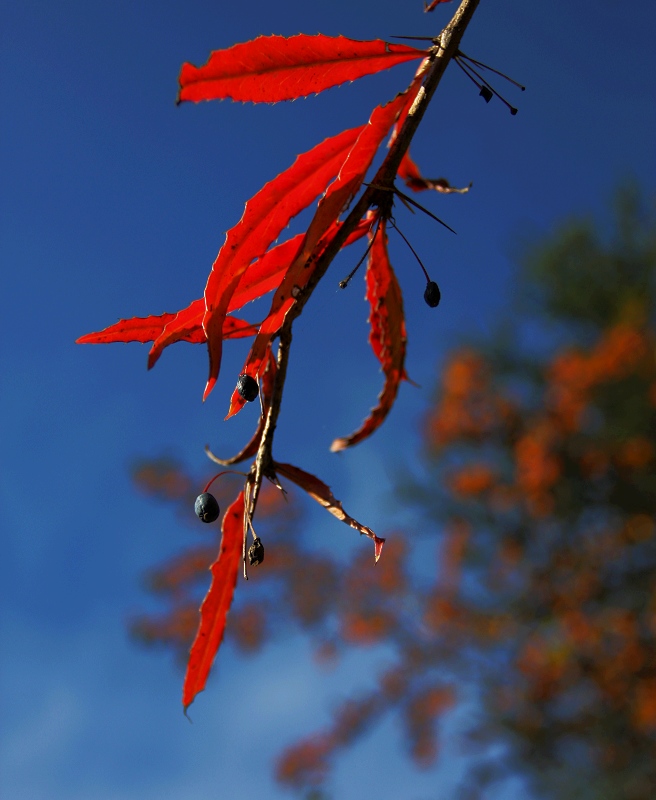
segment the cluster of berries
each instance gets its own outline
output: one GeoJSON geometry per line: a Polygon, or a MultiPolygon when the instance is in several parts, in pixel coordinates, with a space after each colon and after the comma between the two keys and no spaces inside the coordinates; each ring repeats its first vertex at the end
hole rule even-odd
{"type": "MultiPolygon", "coordinates": [[[[207,523],[215,522],[220,517],[220,507],[218,501],[210,492],[204,491],[195,500],[194,509],[195,513],[202,522],[207,523]]],[[[257,382],[253,377],[243,373],[238,380],[237,389],[242,398],[248,402],[252,402],[259,396],[259,387],[257,382]]],[[[248,551],[249,564],[255,566],[263,562],[264,556],[264,548],[260,539],[256,537],[248,551]]]]}
{"type": "MultiPolygon", "coordinates": [[[[217,500],[210,492],[204,492],[196,498],[194,509],[196,514],[200,520],[206,523],[211,523],[217,520],[220,514],[220,508],[217,500]]],[[[262,563],[264,559],[264,547],[259,537],[255,537],[252,544],[248,550],[248,558],[251,566],[256,566],[262,563]]]]}

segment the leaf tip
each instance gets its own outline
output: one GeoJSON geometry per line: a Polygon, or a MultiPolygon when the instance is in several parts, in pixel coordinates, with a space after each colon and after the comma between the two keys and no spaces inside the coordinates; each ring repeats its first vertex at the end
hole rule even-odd
{"type": "Polygon", "coordinates": [[[202,399],[204,403],[213,389],[216,382],[216,378],[210,377],[207,382],[204,390],[202,399]]]}
{"type": "Polygon", "coordinates": [[[382,552],[383,546],[386,540],[385,538],[381,538],[375,535],[374,534],[375,557],[375,563],[377,563],[380,558],[382,552]]]}

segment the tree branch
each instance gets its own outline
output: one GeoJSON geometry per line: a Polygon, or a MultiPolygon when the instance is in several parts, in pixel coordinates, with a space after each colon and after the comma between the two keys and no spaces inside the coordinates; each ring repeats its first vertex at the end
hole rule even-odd
{"type": "Polygon", "coordinates": [[[312,293],[347,239],[371,206],[379,206],[378,201],[392,189],[399,166],[451,59],[458,53],[460,42],[480,0],[462,0],[451,21],[434,41],[434,45],[429,51],[430,64],[415,101],[389,151],[374,178],[350,212],[326,249],[318,259],[308,282],[289,311],[279,334],[280,340],[277,356],[277,369],[265,426],[256,459],[249,474],[252,487],[247,506],[248,520],[252,522],[263,477],[276,478],[272,450],[275,431],[283,394],[292,337],[292,326],[303,310],[312,293]]]}

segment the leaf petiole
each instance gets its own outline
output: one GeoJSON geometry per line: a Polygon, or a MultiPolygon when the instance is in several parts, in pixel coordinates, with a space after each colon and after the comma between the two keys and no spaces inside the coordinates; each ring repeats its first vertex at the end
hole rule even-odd
{"type": "Polygon", "coordinates": [[[390,225],[394,228],[404,241],[411,251],[415,257],[421,268],[426,278],[427,282],[431,280],[423,263],[409,241],[401,231],[396,224],[393,218],[389,218],[390,225]]]}
{"type": "Polygon", "coordinates": [[[340,289],[345,289],[361,265],[367,257],[373,245],[380,226],[380,218],[377,223],[375,231],[364,253],[356,265],[346,278],[340,281],[338,285],[340,289]]]}

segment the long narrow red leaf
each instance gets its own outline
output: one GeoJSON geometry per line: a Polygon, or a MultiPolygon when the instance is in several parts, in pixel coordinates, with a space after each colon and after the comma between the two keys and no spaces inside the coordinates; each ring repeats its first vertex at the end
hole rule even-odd
{"type": "Polygon", "coordinates": [[[385,374],[385,382],[377,403],[358,430],[346,437],[336,439],[331,446],[332,451],[340,451],[361,441],[373,433],[383,423],[397,396],[399,384],[404,377],[404,364],[407,338],[405,325],[401,290],[388,257],[386,230],[382,221],[370,251],[366,276],[367,296],[370,306],[370,331],[369,340],[385,374]]]}
{"type": "Polygon", "coordinates": [[[259,37],[252,41],[235,45],[227,49],[212,52],[207,63],[200,68],[185,62],[180,71],[178,102],[231,98],[238,101],[275,102],[309,95],[426,55],[425,51],[402,44],[390,44],[381,40],[357,41],[340,36],[308,35],[301,34],[287,38],[276,35],[259,37]]]}
{"type": "MultiPolygon", "coordinates": [[[[121,342],[154,342],[149,355],[149,369],[157,361],[165,347],[177,341],[185,341],[193,343],[202,343],[207,341],[202,325],[206,302],[201,297],[179,312],[141,318],[124,319],[98,332],[90,333],[77,339],[75,343],[98,344],[121,342]]],[[[241,307],[274,289],[280,284],[285,272],[289,267],[305,235],[301,233],[267,251],[263,256],[255,261],[243,275],[228,307],[229,312],[241,307]]],[[[235,317],[227,316],[223,328],[223,339],[256,335],[257,327],[235,317]]]]}
{"type": "Polygon", "coordinates": [[[228,306],[228,313],[241,308],[246,304],[277,288],[287,270],[291,264],[303,240],[304,233],[299,233],[293,237],[271,248],[245,271],[228,306]]]}
{"type": "MultiPolygon", "coordinates": [[[[205,304],[202,298],[174,314],[161,314],[156,317],[133,317],[129,319],[122,319],[110,326],[94,333],[88,333],[75,340],[75,344],[112,344],[116,342],[141,342],[157,342],[170,330],[171,336],[164,346],[177,342],[190,342],[194,344],[201,344],[207,340],[202,325],[205,304]],[[172,325],[176,326],[174,335],[172,325]]],[[[223,339],[238,339],[244,336],[255,336],[259,327],[236,317],[227,316],[223,328],[223,339]]]]}
{"type": "Polygon", "coordinates": [[[142,318],[138,317],[120,320],[116,323],[100,331],[87,334],[78,338],[75,343],[86,344],[99,344],[119,342],[138,342],[143,343],[152,341],[160,335],[166,324],[175,318],[176,313],[166,313],[161,315],[142,318]]]}
{"type": "Polygon", "coordinates": [[[375,551],[375,562],[379,559],[385,539],[379,537],[369,528],[360,523],[345,512],[340,501],[336,499],[328,486],[315,476],[292,465],[281,463],[275,463],[276,472],[286,477],[300,487],[335,517],[357,530],[360,534],[365,535],[374,541],[375,551]]]}
{"type": "MultiPolygon", "coordinates": [[[[228,312],[239,308],[276,288],[280,283],[303,239],[303,234],[299,234],[272,248],[248,268],[243,274],[228,306],[228,312]]],[[[199,341],[206,341],[205,333],[202,327],[202,322],[205,312],[205,301],[201,298],[182,311],[177,313],[178,319],[166,325],[160,336],[155,340],[150,352],[148,365],[149,369],[154,365],[164,348],[180,338],[175,338],[176,325],[180,324],[180,330],[185,330],[187,326],[198,327],[200,331],[199,341]],[[189,312],[185,317],[181,317],[185,312],[189,312]]],[[[257,335],[258,326],[249,325],[227,315],[223,325],[223,339],[257,335]]]]}
{"type": "MultiPolygon", "coordinates": [[[[178,341],[191,341],[197,343],[206,342],[206,336],[202,326],[202,320],[205,308],[204,300],[201,298],[176,314],[173,320],[168,323],[154,342],[148,356],[148,369],[152,368],[166,347],[178,341]]],[[[260,327],[229,315],[224,318],[222,333],[222,339],[241,338],[256,335],[260,327]]]]}
{"type": "MultiPolygon", "coordinates": [[[[360,188],[377,150],[401,111],[406,106],[408,95],[416,95],[422,79],[422,75],[417,75],[408,90],[398,95],[386,105],[376,107],[347,156],[336,180],[329,186],[320,202],[297,256],[274,295],[269,313],[263,322],[246,361],[243,372],[255,377],[260,373],[268,343],[281,327],[287,314],[295,302],[295,294],[307,284],[313,272],[311,261],[316,260],[320,246],[327,247],[327,241],[322,239],[336,222],[339,215],[360,188]]],[[[235,390],[226,419],[238,412],[244,405],[243,399],[235,390]]]]}
{"type": "Polygon", "coordinates": [[[185,713],[197,694],[203,690],[213,662],[223,637],[228,613],[232,601],[242,554],[244,503],[244,492],[242,491],[225,513],[222,525],[222,536],[218,558],[211,567],[212,579],[211,585],[200,609],[200,624],[191,649],[183,686],[183,695],[182,700],[185,713]]]}
{"type": "MultiPolygon", "coordinates": [[[[202,298],[174,314],[161,314],[155,317],[133,317],[129,319],[122,319],[110,326],[94,333],[88,333],[75,340],[75,344],[111,344],[115,342],[155,342],[158,352],[153,362],[148,364],[149,370],[159,357],[163,348],[174,342],[190,342],[197,345],[207,341],[202,325],[205,304],[202,298]]],[[[223,339],[238,339],[245,336],[255,336],[259,327],[236,317],[226,316],[223,328],[223,339]]]]}
{"type": "Polygon", "coordinates": [[[216,383],[221,364],[223,320],[242,275],[255,259],[262,256],[292,218],[311,202],[337,173],[347,154],[361,131],[361,127],[345,131],[324,141],[296,159],[292,166],[264,186],[246,205],[241,220],[227,233],[225,242],[214,263],[205,289],[205,301],[206,309],[203,322],[208,341],[210,368],[209,376],[203,397],[207,397],[216,383]]]}
{"type": "MultiPolygon", "coordinates": [[[[116,323],[98,332],[93,332],[78,338],[75,343],[86,344],[127,343],[134,342],[144,343],[157,340],[182,314],[185,321],[189,313],[189,322],[180,328],[179,334],[171,341],[186,341],[192,343],[204,343],[206,339],[201,323],[204,303],[201,299],[194,302],[188,307],[180,312],[142,318],[138,317],[120,320],[116,323]]],[[[257,327],[235,317],[227,316],[224,328],[224,338],[236,338],[253,335],[257,332],[257,327]]]]}

